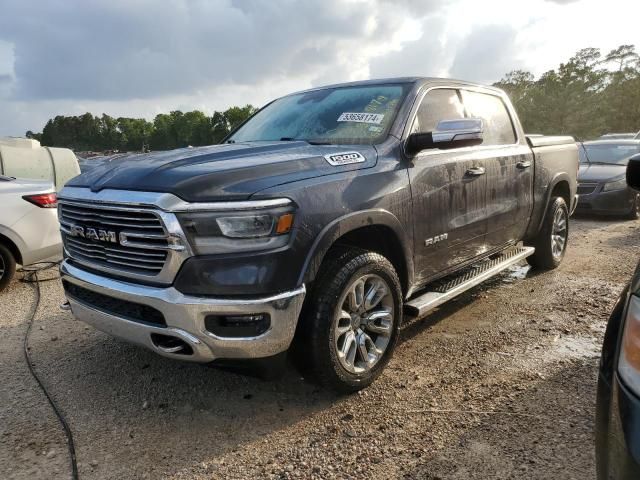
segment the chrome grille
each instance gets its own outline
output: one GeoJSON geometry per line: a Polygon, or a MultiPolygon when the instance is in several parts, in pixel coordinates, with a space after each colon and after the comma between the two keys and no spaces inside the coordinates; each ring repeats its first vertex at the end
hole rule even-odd
{"type": "Polygon", "coordinates": [[[65,249],[71,258],[83,263],[98,267],[106,267],[116,270],[149,276],[156,276],[163,270],[170,250],[169,239],[161,220],[154,212],[149,210],[60,200],[59,205],[59,216],[65,249]],[[87,238],[84,233],[78,234],[78,230],[85,232],[91,230],[111,233],[113,240],[106,241],[95,238],[87,238]]]}
{"type": "Polygon", "coordinates": [[[590,194],[594,192],[598,185],[597,183],[580,183],[578,184],[577,193],[580,195],[585,195],[590,194]]]}

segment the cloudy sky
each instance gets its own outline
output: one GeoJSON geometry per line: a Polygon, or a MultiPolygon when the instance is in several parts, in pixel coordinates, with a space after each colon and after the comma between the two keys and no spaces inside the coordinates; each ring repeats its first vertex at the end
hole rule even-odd
{"type": "Polygon", "coordinates": [[[403,0],[0,0],[0,136],[23,135],[26,130],[40,131],[50,116],[90,113],[152,118],[158,113],[178,109],[211,111],[248,103],[259,106],[270,99],[292,91],[318,85],[360,79],[410,75],[449,76],[488,83],[498,80],[509,70],[523,68],[539,74],[558,65],[582,47],[596,47],[606,52],[623,43],[635,44],[640,51],[639,4],[638,0],[403,0]]]}

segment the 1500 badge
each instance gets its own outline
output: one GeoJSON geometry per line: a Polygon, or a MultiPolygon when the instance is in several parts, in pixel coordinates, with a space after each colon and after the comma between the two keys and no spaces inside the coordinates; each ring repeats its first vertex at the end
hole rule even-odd
{"type": "Polygon", "coordinates": [[[333,166],[338,166],[365,162],[365,157],[358,152],[342,152],[337,154],[325,155],[324,157],[327,161],[327,162],[333,166]]]}

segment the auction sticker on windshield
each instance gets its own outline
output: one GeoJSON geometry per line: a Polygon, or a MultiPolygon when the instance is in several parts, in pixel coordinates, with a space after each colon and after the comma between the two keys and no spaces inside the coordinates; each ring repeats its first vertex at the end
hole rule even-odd
{"type": "Polygon", "coordinates": [[[384,114],[358,113],[343,112],[339,117],[337,121],[340,122],[352,122],[374,124],[380,124],[384,118],[384,114]]]}

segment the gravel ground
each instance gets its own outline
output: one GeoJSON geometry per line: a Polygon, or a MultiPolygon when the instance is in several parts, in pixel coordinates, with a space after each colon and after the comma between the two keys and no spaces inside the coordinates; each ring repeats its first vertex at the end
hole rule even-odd
{"type": "MultiPolygon", "coordinates": [[[[408,320],[394,357],[381,379],[361,394],[340,397],[323,391],[303,379],[290,367],[281,380],[268,382],[202,366],[167,360],[91,329],[57,308],[64,298],[58,282],[42,283],[42,302],[37,312],[30,344],[36,368],[66,416],[74,433],[81,479],[165,478],[170,479],[239,478],[275,478],[558,479],[594,479],[593,422],[598,355],[608,313],[636,265],[640,235],[636,222],[580,219],[573,221],[569,250],[563,266],[553,272],[536,274],[523,265],[471,291],[423,319],[408,320]]],[[[22,357],[22,341],[34,298],[33,286],[16,282],[0,296],[0,466],[3,478],[69,478],[70,471],[64,436],[52,411],[28,371],[22,357]]]]}

